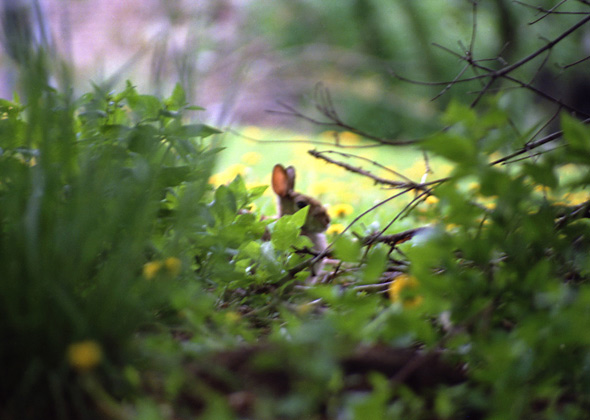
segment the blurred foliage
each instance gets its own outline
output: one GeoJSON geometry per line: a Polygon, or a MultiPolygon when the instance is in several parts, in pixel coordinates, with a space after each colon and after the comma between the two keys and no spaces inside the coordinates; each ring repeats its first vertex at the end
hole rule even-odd
{"type": "MultiPolygon", "coordinates": [[[[463,65],[458,65],[458,57],[472,48],[474,60],[481,60],[486,65],[498,70],[506,63],[510,64],[555,37],[570,23],[574,23],[579,15],[562,15],[560,25],[551,19],[542,19],[533,25],[527,25],[542,15],[535,7],[550,9],[556,5],[551,1],[535,1],[529,5],[505,0],[495,0],[474,2],[459,0],[442,2],[434,0],[416,2],[383,0],[330,0],[321,2],[280,0],[267,4],[252,2],[246,28],[249,32],[260,36],[280,53],[292,67],[291,79],[297,79],[297,73],[309,74],[306,84],[321,82],[330,88],[345,119],[352,125],[383,137],[406,136],[410,138],[422,136],[439,127],[435,114],[445,109],[452,97],[468,104],[476,97],[472,84],[456,83],[448,93],[431,102],[444,88],[445,84],[438,86],[411,84],[397,78],[391,72],[418,82],[450,82],[458,75],[463,65]],[[477,34],[471,46],[475,20],[477,34]],[[473,11],[473,3],[477,4],[476,19],[473,11]]],[[[552,51],[550,61],[564,65],[577,59],[577,49],[561,48],[552,51]]],[[[520,99],[513,102],[511,111],[524,118],[528,97],[523,98],[519,90],[509,94],[520,99]]],[[[555,66],[548,66],[549,72],[535,76],[538,83],[551,82],[561,71],[555,66]]],[[[579,12],[582,7],[571,1],[560,4],[559,12],[569,13],[579,12]]],[[[571,35],[571,41],[583,45],[584,32],[571,35]]],[[[533,76],[535,71],[532,63],[517,74],[533,76]]],[[[477,76],[477,71],[468,68],[463,77],[477,76]]],[[[559,76],[562,82],[574,72],[559,76]]],[[[309,105],[305,100],[301,105],[309,105]]]]}
{"type": "MultiPolygon", "coordinates": [[[[33,54],[22,72],[25,99],[0,100],[0,307],[1,418],[11,419],[187,419],[191,418],[326,419],[402,418],[407,419],[585,419],[590,408],[590,344],[584,329],[590,316],[589,211],[590,129],[572,113],[561,113],[558,143],[535,144],[534,128],[512,109],[524,100],[508,91],[488,92],[476,107],[461,99],[450,99],[435,124],[447,127],[411,146],[450,168],[446,177],[420,184],[391,170],[383,172],[408,181],[382,203],[400,197],[409,201],[399,213],[363,226],[356,223],[356,209],[344,199],[329,212],[341,226],[330,233],[332,256],[320,278],[308,281],[312,242],[299,232],[309,209],[279,219],[263,218],[253,205],[267,186],[248,186],[239,172],[226,179],[212,172],[218,154],[217,129],[195,121],[201,108],[189,105],[180,84],[165,98],[141,94],[130,82],[118,93],[98,88],[76,99],[51,87],[42,55],[33,54]],[[421,226],[410,233],[396,232],[399,226],[421,226]]],[[[355,11],[377,19],[388,2],[350,2],[340,8],[328,2],[277,2],[271,7],[304,8],[351,19],[355,11]]],[[[395,57],[393,50],[373,26],[329,40],[350,47],[367,38],[374,56],[395,57]]],[[[409,20],[426,17],[414,10],[434,3],[396,4],[409,20]]],[[[432,28],[433,20],[406,24],[432,28]]],[[[267,158],[249,154],[249,162],[267,158]]],[[[491,5],[481,16],[492,16],[491,5]]]]}

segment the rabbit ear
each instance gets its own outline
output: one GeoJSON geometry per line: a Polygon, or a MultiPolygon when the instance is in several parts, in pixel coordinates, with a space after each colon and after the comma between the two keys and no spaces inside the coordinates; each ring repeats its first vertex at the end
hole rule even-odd
{"type": "Polygon", "coordinates": [[[280,197],[284,197],[294,190],[295,173],[295,169],[291,166],[285,169],[282,165],[278,164],[274,166],[272,174],[272,187],[274,192],[280,197]]]}
{"type": "Polygon", "coordinates": [[[292,192],[294,190],[295,184],[295,168],[292,166],[290,166],[286,168],[286,172],[288,177],[289,183],[289,188],[292,192]]]}

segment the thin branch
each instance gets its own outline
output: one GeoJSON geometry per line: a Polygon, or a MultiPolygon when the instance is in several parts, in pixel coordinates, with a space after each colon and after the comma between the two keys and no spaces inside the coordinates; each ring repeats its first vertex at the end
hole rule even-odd
{"type": "Polygon", "coordinates": [[[519,156],[532,150],[543,145],[555,140],[559,138],[563,135],[563,131],[560,130],[536,141],[529,143],[519,150],[512,153],[494,161],[489,164],[491,165],[495,165],[506,162],[514,157],[519,156]]]}
{"type": "MultiPolygon", "coordinates": [[[[365,157],[337,151],[329,150],[328,151],[316,152],[314,150],[314,153],[323,154],[336,154],[346,158],[351,158],[356,159],[370,163],[372,165],[391,173],[396,176],[403,179],[410,184],[414,184],[414,182],[409,178],[402,174],[375,161],[365,157]]],[[[334,161],[330,161],[330,163],[339,165],[339,162],[334,161]]],[[[311,153],[309,153],[316,157],[313,153],[311,153]]]]}
{"type": "Polygon", "coordinates": [[[553,40],[548,42],[547,44],[531,54],[525,57],[513,64],[509,66],[503,68],[495,72],[495,76],[504,76],[525,64],[544,52],[552,48],[572,33],[590,21],[590,16],[586,16],[586,17],[575,24],[565,31],[563,33],[553,40]]]}
{"type": "Polygon", "coordinates": [[[460,77],[464,74],[466,70],[470,68],[471,66],[472,65],[468,64],[463,67],[463,68],[452,81],[449,82],[437,95],[432,98],[431,97],[431,101],[434,101],[446,93],[450,88],[456,84],[460,77]]]}
{"type": "Polygon", "coordinates": [[[407,241],[413,238],[417,234],[426,230],[427,228],[423,227],[419,227],[402,232],[390,235],[383,235],[379,233],[374,233],[363,238],[363,245],[368,245],[376,243],[384,243],[391,246],[395,246],[407,241]]]}
{"type": "Polygon", "coordinates": [[[566,65],[561,67],[563,69],[561,70],[566,70],[569,68],[579,64],[586,61],[590,59],[590,56],[588,56],[581,59],[566,65]]]}
{"type": "MultiPolygon", "coordinates": [[[[590,21],[590,15],[583,19],[569,28],[556,38],[547,42],[544,46],[513,64],[498,70],[495,70],[480,64],[469,55],[461,55],[439,44],[432,44],[469,63],[472,67],[482,69],[488,73],[481,75],[477,75],[473,77],[453,81],[439,82],[421,82],[406,78],[396,74],[392,71],[389,71],[392,75],[400,80],[415,84],[434,86],[445,86],[451,83],[460,83],[487,78],[496,79],[500,77],[504,78],[523,87],[552,102],[559,105],[568,110],[579,114],[586,117],[590,116],[581,112],[533,86],[530,83],[526,83],[509,75],[509,73],[529,62],[544,52],[549,50],[572,33],[590,21]]],[[[487,86],[489,90],[490,83],[487,86]]]]}
{"type": "Polygon", "coordinates": [[[359,167],[355,167],[349,164],[342,162],[337,161],[330,158],[324,155],[325,152],[319,152],[315,150],[311,150],[307,153],[315,157],[343,168],[350,172],[356,173],[368,178],[372,180],[377,184],[388,185],[395,188],[403,188],[411,190],[414,189],[421,189],[420,184],[415,183],[410,180],[409,182],[405,182],[393,181],[385,178],[379,177],[359,167]]]}
{"type": "MultiPolygon", "coordinates": [[[[527,24],[532,25],[536,23],[550,15],[588,15],[589,13],[584,11],[574,12],[569,11],[561,12],[554,10],[566,2],[568,0],[563,0],[552,8],[551,9],[547,9],[541,6],[532,5],[516,0],[513,2],[521,5],[539,11],[537,12],[545,13],[541,17],[530,22],[527,24]]],[[[587,2],[583,2],[584,4],[588,4],[587,2]]]]}
{"type": "Polygon", "coordinates": [[[297,111],[295,108],[282,102],[277,103],[288,111],[267,110],[267,112],[280,115],[285,115],[300,118],[316,125],[321,126],[338,127],[373,141],[386,145],[398,146],[411,145],[419,142],[420,140],[416,139],[404,140],[398,140],[388,139],[373,135],[350,125],[344,122],[336,115],[334,115],[334,110],[318,108],[330,121],[321,121],[297,111]]]}

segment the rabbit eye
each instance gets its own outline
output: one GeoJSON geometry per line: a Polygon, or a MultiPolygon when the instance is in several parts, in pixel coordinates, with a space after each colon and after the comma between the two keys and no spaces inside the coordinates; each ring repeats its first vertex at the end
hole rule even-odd
{"type": "Polygon", "coordinates": [[[301,200],[297,201],[295,202],[297,203],[295,203],[298,209],[301,209],[307,206],[309,204],[305,201],[301,200]]]}

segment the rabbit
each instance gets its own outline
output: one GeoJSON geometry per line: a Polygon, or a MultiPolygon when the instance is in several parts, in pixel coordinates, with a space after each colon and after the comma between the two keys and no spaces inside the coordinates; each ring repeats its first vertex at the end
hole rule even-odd
{"type": "MultiPolygon", "coordinates": [[[[294,191],[295,181],[295,169],[292,165],[286,168],[278,164],[274,166],[272,174],[272,188],[278,198],[277,203],[278,217],[293,214],[306,206],[310,206],[306,220],[301,229],[301,234],[307,236],[313,244],[313,251],[319,253],[324,251],[327,247],[327,241],[324,233],[328,227],[330,222],[330,218],[326,210],[318,200],[294,191]]],[[[311,267],[312,275],[312,279],[316,277],[323,267],[323,262],[319,261],[311,267]]]]}

